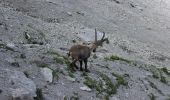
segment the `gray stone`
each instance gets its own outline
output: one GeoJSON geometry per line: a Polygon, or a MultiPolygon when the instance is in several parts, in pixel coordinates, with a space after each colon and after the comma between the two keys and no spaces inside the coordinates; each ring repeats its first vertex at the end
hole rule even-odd
{"type": "MultiPolygon", "coordinates": [[[[2,98],[8,98],[10,100],[19,100],[17,99],[24,100],[33,100],[33,97],[37,96],[36,95],[36,86],[32,80],[27,78],[24,74],[25,73],[13,70],[5,69],[0,69],[0,76],[1,74],[0,83],[1,84],[0,87],[4,92],[5,93],[6,93],[5,97],[2,98]]],[[[1,95],[0,97],[1,99],[1,95]]]]}
{"type": "Polygon", "coordinates": [[[81,89],[81,90],[90,92],[91,90],[89,87],[85,86],[79,88],[81,89]]]}
{"type": "Polygon", "coordinates": [[[50,84],[53,80],[52,70],[48,68],[41,68],[41,72],[44,77],[45,81],[50,82],[50,84]]]}
{"type": "Polygon", "coordinates": [[[16,47],[14,43],[8,43],[5,45],[9,48],[15,49],[16,47]]]}

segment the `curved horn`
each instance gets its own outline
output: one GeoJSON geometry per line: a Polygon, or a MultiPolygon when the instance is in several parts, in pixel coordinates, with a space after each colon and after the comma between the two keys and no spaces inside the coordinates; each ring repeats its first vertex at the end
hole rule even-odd
{"type": "Polygon", "coordinates": [[[95,42],[97,42],[97,31],[95,27],[95,42]]]}
{"type": "Polygon", "coordinates": [[[101,40],[103,40],[105,36],[105,32],[103,32],[103,35],[101,40]]]}

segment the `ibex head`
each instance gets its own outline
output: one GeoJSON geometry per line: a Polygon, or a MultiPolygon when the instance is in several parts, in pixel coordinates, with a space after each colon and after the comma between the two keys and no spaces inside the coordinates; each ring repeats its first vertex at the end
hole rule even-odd
{"type": "Polygon", "coordinates": [[[108,43],[109,42],[108,38],[105,38],[105,33],[103,31],[103,35],[101,39],[99,40],[97,40],[97,30],[95,28],[95,40],[92,44],[91,49],[93,52],[96,52],[96,50],[98,47],[99,46],[103,46],[103,42],[107,41],[106,42],[108,43]]]}

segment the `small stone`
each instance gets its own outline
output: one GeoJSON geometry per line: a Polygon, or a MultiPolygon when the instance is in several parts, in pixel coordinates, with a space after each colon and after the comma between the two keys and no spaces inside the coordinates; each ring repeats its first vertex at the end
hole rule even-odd
{"type": "Polygon", "coordinates": [[[146,76],[151,76],[154,75],[150,72],[146,72],[146,76]]]}
{"type": "Polygon", "coordinates": [[[25,33],[25,39],[30,39],[31,38],[29,34],[26,32],[25,33]]]}
{"type": "Polygon", "coordinates": [[[52,70],[48,68],[41,68],[41,72],[45,79],[45,81],[49,82],[50,84],[53,80],[52,70]]]}
{"type": "Polygon", "coordinates": [[[75,12],[80,15],[84,16],[84,13],[79,11],[75,12]]]}
{"type": "Polygon", "coordinates": [[[13,49],[16,47],[14,43],[7,43],[6,46],[13,49]]]}
{"type": "Polygon", "coordinates": [[[81,89],[81,90],[90,92],[91,90],[89,87],[85,86],[79,88],[81,89]]]}
{"type": "Polygon", "coordinates": [[[71,16],[72,16],[72,13],[71,12],[67,12],[68,15],[71,16]]]}

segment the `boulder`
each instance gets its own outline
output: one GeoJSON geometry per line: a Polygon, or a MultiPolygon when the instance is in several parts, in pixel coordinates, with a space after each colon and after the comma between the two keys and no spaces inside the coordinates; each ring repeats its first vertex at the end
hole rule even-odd
{"type": "Polygon", "coordinates": [[[41,68],[41,72],[44,77],[44,80],[50,83],[53,81],[53,77],[52,73],[53,71],[51,69],[47,68],[41,68]]]}
{"type": "Polygon", "coordinates": [[[0,88],[1,88],[3,92],[1,93],[0,97],[1,99],[1,95],[4,100],[33,100],[34,97],[36,97],[36,86],[32,80],[27,78],[24,74],[24,73],[19,71],[6,69],[0,69],[0,77],[1,75],[0,82],[0,88]]]}

